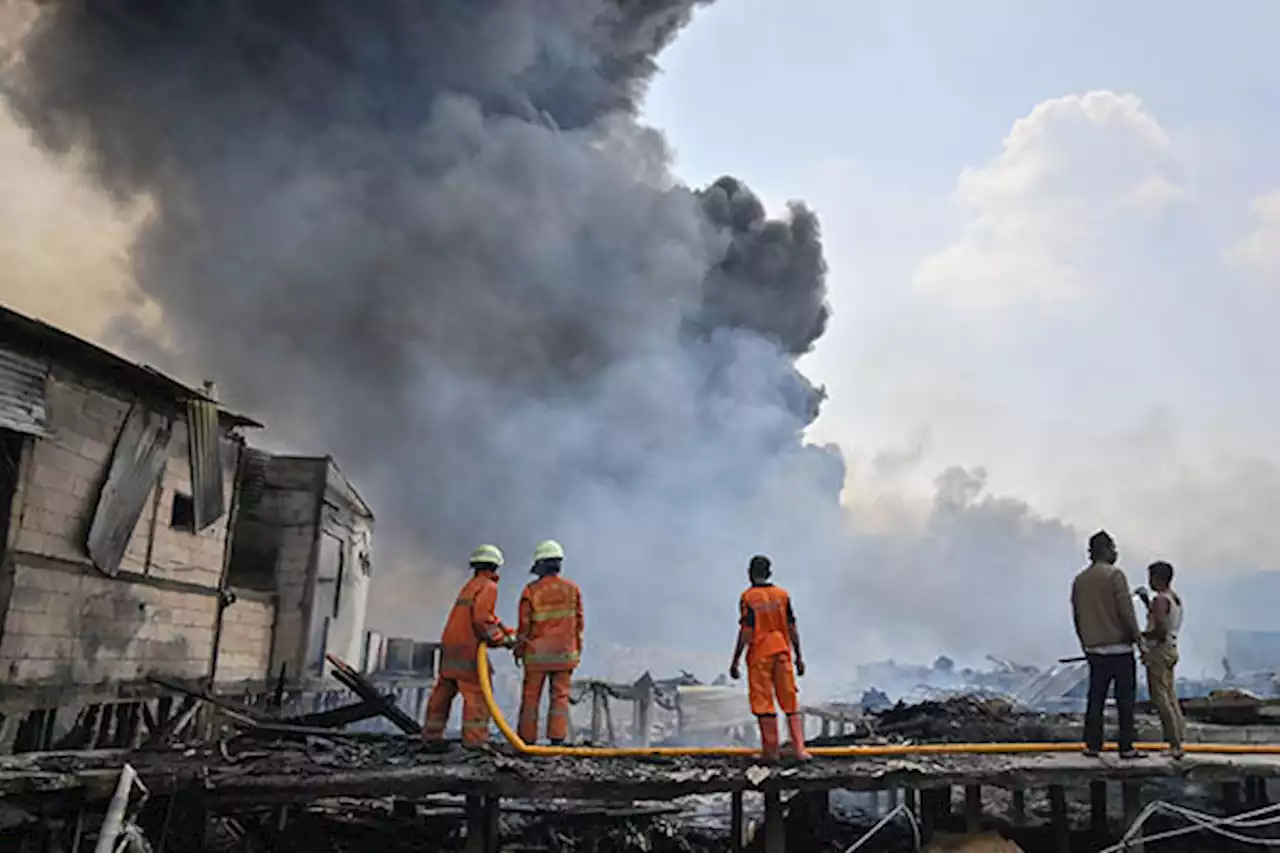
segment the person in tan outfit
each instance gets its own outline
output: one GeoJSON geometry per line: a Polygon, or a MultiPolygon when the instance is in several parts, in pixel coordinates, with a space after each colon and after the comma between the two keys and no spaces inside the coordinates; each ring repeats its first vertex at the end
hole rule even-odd
{"type": "Polygon", "coordinates": [[[1107,695],[1113,682],[1119,721],[1119,750],[1122,758],[1139,757],[1134,747],[1136,690],[1136,665],[1134,649],[1142,640],[1128,584],[1122,570],[1117,567],[1118,550],[1112,537],[1104,530],[1091,536],[1088,544],[1090,564],[1077,575],[1072,585],[1071,598],[1075,630],[1089,665],[1089,686],[1084,731],[1085,755],[1097,756],[1103,747],[1103,713],[1107,695]]]}
{"type": "Polygon", "coordinates": [[[1148,622],[1144,637],[1146,645],[1143,655],[1151,700],[1161,720],[1163,736],[1169,746],[1169,754],[1177,760],[1183,757],[1183,737],[1185,725],[1176,692],[1174,670],[1178,660],[1178,638],[1183,616],[1183,601],[1172,588],[1173,568],[1168,562],[1159,561],[1151,564],[1148,569],[1148,582],[1155,595],[1151,598],[1144,589],[1139,594],[1148,610],[1148,622]]]}

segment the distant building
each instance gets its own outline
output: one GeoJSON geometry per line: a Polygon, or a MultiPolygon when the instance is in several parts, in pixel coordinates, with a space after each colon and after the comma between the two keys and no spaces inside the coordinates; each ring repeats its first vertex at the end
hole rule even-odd
{"type": "Polygon", "coordinates": [[[1227,630],[1226,635],[1226,659],[1235,673],[1241,674],[1260,671],[1280,671],[1280,631],[1257,631],[1227,630]]]}

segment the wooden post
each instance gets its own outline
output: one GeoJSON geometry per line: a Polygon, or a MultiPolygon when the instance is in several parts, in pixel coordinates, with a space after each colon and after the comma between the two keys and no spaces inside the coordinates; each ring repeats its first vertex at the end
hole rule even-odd
{"type": "Polygon", "coordinates": [[[114,708],[115,727],[111,745],[115,748],[127,748],[132,740],[132,731],[130,727],[131,715],[131,706],[126,703],[115,703],[114,708]]]}
{"type": "Polygon", "coordinates": [[[920,824],[922,840],[927,843],[933,836],[936,831],[940,813],[940,796],[944,789],[934,788],[926,788],[920,791],[920,824]]]}
{"type": "Polygon", "coordinates": [[[1265,777],[1254,777],[1246,776],[1244,780],[1244,794],[1246,807],[1251,810],[1267,806],[1265,777]]]}
{"type": "Polygon", "coordinates": [[[830,791],[826,789],[807,794],[809,812],[808,817],[812,825],[816,828],[819,839],[825,838],[830,826],[831,814],[830,791]]]}
{"type": "Polygon", "coordinates": [[[1020,824],[1026,822],[1026,811],[1025,790],[1019,787],[1012,790],[1012,805],[1015,824],[1020,824]]]}
{"type": "MultiPolygon", "coordinates": [[[[207,804],[202,793],[193,792],[176,795],[173,805],[174,811],[173,822],[169,824],[169,837],[160,839],[164,851],[181,851],[193,853],[202,853],[206,848],[206,837],[208,818],[207,804]]],[[[110,713],[104,713],[104,717],[110,717],[110,713]]]]}
{"type": "Polygon", "coordinates": [[[1241,808],[1241,786],[1239,782],[1228,782],[1223,784],[1223,803],[1224,811],[1228,816],[1238,814],[1241,808]]]}
{"type": "Polygon", "coordinates": [[[764,795],[764,803],[765,807],[764,822],[765,840],[764,853],[785,853],[786,845],[786,836],[780,792],[776,791],[767,791],[764,795]]]}
{"type": "Polygon", "coordinates": [[[487,798],[485,819],[487,835],[487,848],[486,853],[499,853],[501,841],[500,824],[500,799],[496,796],[487,798]]]}
{"type": "Polygon", "coordinates": [[[68,853],[76,853],[80,850],[83,837],[86,813],[83,806],[77,806],[73,817],[69,817],[64,827],[63,846],[68,853]]]}
{"type": "MultiPolygon", "coordinates": [[[[1122,799],[1124,815],[1123,825],[1126,831],[1137,819],[1141,810],[1140,782],[1125,782],[1122,786],[1122,799]]],[[[1129,845],[1128,850],[1134,853],[1143,853],[1144,845],[1141,841],[1129,845]]]]}
{"type": "Polygon", "coordinates": [[[600,744],[603,733],[603,713],[602,704],[603,698],[597,685],[593,683],[591,686],[592,705],[591,710],[591,739],[594,744],[600,744]]]}
{"type": "Polygon", "coordinates": [[[468,795],[466,801],[466,832],[465,853],[497,853],[499,842],[499,816],[500,812],[498,798],[479,795],[468,795]]]}
{"type": "Polygon", "coordinates": [[[1051,811],[1051,823],[1054,840],[1054,849],[1059,853],[1070,853],[1070,828],[1067,817],[1065,791],[1061,785],[1052,785],[1049,790],[1051,811]]]}
{"type": "Polygon", "coordinates": [[[1107,832],[1107,787],[1105,781],[1095,781],[1090,784],[1091,830],[1095,842],[1101,843],[1105,839],[1107,832]]]}
{"type": "Polygon", "coordinates": [[[734,791],[731,795],[731,806],[730,849],[731,853],[742,853],[743,847],[744,814],[743,805],[743,791],[734,791]]]}
{"type": "Polygon", "coordinates": [[[650,746],[651,739],[650,726],[653,691],[651,687],[646,687],[636,701],[636,734],[638,743],[645,747],[650,746]]]}
{"type": "Polygon", "coordinates": [[[981,830],[983,813],[982,806],[982,793],[980,785],[968,785],[965,789],[965,817],[966,833],[975,834],[981,830]]]}
{"type": "Polygon", "coordinates": [[[821,737],[826,738],[830,737],[831,727],[831,719],[823,716],[821,726],[821,737]]]}

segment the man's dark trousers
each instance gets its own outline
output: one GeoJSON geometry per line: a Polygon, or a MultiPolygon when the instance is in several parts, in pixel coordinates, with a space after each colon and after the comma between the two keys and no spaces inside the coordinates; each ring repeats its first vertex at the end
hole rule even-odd
{"type": "Polygon", "coordinates": [[[1115,696],[1119,720],[1119,732],[1118,745],[1121,753],[1131,752],[1134,748],[1135,732],[1136,662],[1132,652],[1116,654],[1088,654],[1089,684],[1084,733],[1086,748],[1093,751],[1101,751],[1104,739],[1104,709],[1108,691],[1113,681],[1115,685],[1115,696]]]}

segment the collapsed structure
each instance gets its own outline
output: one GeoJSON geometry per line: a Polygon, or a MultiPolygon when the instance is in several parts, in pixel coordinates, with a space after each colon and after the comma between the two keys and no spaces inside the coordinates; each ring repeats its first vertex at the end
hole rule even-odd
{"type": "Polygon", "coordinates": [[[158,680],[219,692],[265,690],[268,680],[300,691],[320,679],[326,652],[360,661],[369,640],[364,618],[370,578],[373,514],[331,459],[276,456],[249,447],[245,433],[262,425],[217,403],[212,384],[198,390],[48,325],[0,307],[0,525],[4,554],[0,569],[0,751],[46,749],[63,740],[89,707],[104,718],[120,705],[136,716],[141,702],[164,695],[158,680]]]}

